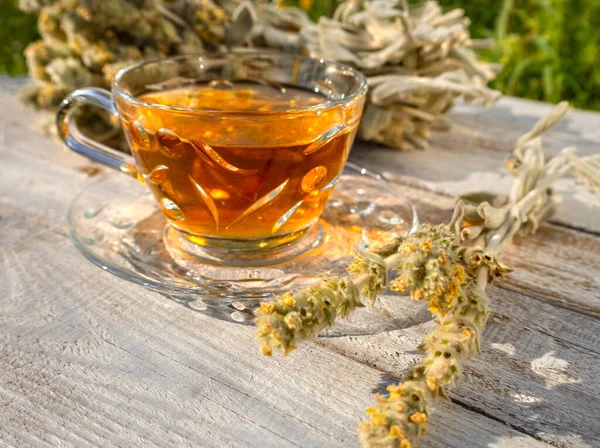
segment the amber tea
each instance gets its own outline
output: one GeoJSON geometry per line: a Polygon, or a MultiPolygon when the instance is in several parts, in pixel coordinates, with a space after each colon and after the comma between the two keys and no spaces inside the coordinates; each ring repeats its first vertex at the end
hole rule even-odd
{"type": "Polygon", "coordinates": [[[139,171],[172,225],[188,233],[195,243],[203,244],[203,237],[246,240],[298,233],[318,219],[344,166],[356,131],[361,105],[351,104],[320,108],[328,99],[326,85],[311,91],[291,86],[262,82],[216,80],[208,83],[165,89],[160,85],[137,96],[143,102],[170,107],[164,108],[132,106],[118,101],[119,110],[139,171]]]}
{"type": "MultiPolygon", "coordinates": [[[[367,93],[367,81],[358,71],[344,64],[290,54],[263,52],[232,52],[181,56],[137,63],[118,72],[112,82],[112,92],[97,88],[78,89],[67,96],[58,109],[56,122],[59,134],[70,149],[107,166],[129,174],[146,184],[168,222],[161,234],[165,249],[176,264],[194,271],[204,269],[204,263],[226,266],[261,266],[290,260],[317,247],[328,238],[326,225],[315,225],[335,187],[349,154],[367,93]],[[104,109],[121,122],[132,156],[87,137],[77,128],[76,110],[83,105],[104,109]]],[[[149,224],[133,225],[131,232],[135,233],[149,224]]]]}

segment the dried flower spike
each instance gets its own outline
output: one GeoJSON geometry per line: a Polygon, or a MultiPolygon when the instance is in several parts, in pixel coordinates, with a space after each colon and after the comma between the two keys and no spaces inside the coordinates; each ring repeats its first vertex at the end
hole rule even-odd
{"type": "Polygon", "coordinates": [[[360,69],[367,77],[370,91],[359,133],[362,139],[381,143],[402,149],[426,149],[432,126],[442,122],[457,96],[485,106],[494,104],[501,94],[484,86],[495,77],[495,67],[478,61],[470,48],[473,44],[468,33],[469,21],[461,8],[444,13],[436,1],[428,1],[410,10],[405,2],[394,0],[348,0],[341,3],[332,20],[321,18],[318,23],[305,25],[300,32],[310,55],[347,63],[360,69]]]}
{"type": "Polygon", "coordinates": [[[412,235],[407,238],[398,248],[398,253],[401,257],[400,262],[396,269],[398,276],[391,284],[391,290],[402,293],[409,293],[413,299],[429,301],[430,312],[444,312],[453,304],[461,292],[461,288],[466,276],[465,270],[460,263],[460,246],[455,243],[456,238],[446,226],[431,226],[425,223],[412,235]]]}
{"type": "Polygon", "coordinates": [[[425,353],[423,361],[409,368],[401,384],[388,387],[388,397],[377,396],[377,403],[365,411],[371,418],[359,426],[359,437],[364,447],[414,447],[426,432],[432,405],[438,397],[446,397],[445,389],[454,386],[463,372],[463,364],[474,354],[480,354],[481,336],[489,314],[486,286],[510,270],[498,259],[501,251],[519,231],[532,232],[555,210],[557,199],[550,189],[554,181],[571,172],[592,191],[598,192],[598,155],[579,159],[572,148],[568,148],[547,163],[544,159],[539,136],[554,126],[567,111],[566,104],[561,104],[519,140],[510,164],[515,180],[508,196],[494,196],[487,193],[471,193],[458,202],[452,219],[447,225],[433,226],[423,223],[415,233],[397,241],[377,255],[359,251],[349,270],[355,276],[344,280],[342,288],[339,279],[324,280],[320,285],[280,299],[272,305],[263,305],[257,321],[264,352],[270,355],[273,348],[281,348],[285,354],[299,341],[315,337],[321,329],[332,324],[337,316],[345,316],[361,304],[358,291],[374,302],[378,293],[384,291],[388,270],[394,269],[398,277],[390,283],[393,290],[410,294],[414,299],[427,301],[438,327],[426,337],[421,346],[425,353]],[[287,316],[310,308],[316,317],[305,321],[287,316]],[[291,301],[289,297],[300,298],[303,305],[291,301]],[[339,291],[353,291],[341,296],[339,291]],[[326,301],[322,297],[336,297],[326,301]]]}
{"type": "Polygon", "coordinates": [[[299,291],[295,294],[289,293],[272,303],[262,303],[257,311],[258,337],[262,344],[261,350],[264,355],[271,356],[273,349],[280,349],[284,355],[294,349],[299,342],[309,339],[314,339],[322,329],[332,325],[338,315],[344,317],[356,308],[364,306],[359,297],[358,289],[352,281],[346,278],[333,278],[324,280],[322,284],[299,291]]]}

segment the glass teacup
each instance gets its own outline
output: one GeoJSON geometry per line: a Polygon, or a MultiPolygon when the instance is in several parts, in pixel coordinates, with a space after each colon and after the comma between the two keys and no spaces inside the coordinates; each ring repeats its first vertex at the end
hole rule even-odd
{"type": "Polygon", "coordinates": [[[168,222],[164,238],[171,254],[213,262],[225,262],[233,256],[247,259],[287,258],[312,244],[296,242],[307,236],[323,210],[343,169],[357,130],[367,90],[366,81],[358,71],[342,64],[293,55],[261,53],[228,53],[177,57],[140,63],[121,70],[113,81],[112,92],[96,88],[80,89],[70,94],[61,104],[57,117],[58,131],[71,149],[107,166],[131,174],[147,185],[168,222]],[[132,157],[85,137],[77,128],[72,113],[83,104],[99,106],[119,119],[131,149],[132,157]]]}

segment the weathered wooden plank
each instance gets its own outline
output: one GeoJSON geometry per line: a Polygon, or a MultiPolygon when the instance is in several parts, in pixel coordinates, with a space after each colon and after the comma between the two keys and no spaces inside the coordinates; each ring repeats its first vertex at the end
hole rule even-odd
{"type": "MultiPolygon", "coordinates": [[[[466,104],[458,104],[449,117],[453,127],[451,131],[437,131],[433,133],[430,148],[425,151],[415,151],[398,154],[392,149],[359,142],[352,151],[353,159],[359,163],[383,173],[387,177],[401,183],[406,183],[454,197],[464,192],[482,190],[506,195],[513,179],[504,168],[504,161],[510,154],[517,139],[532,127],[535,122],[551,109],[553,105],[507,97],[491,109],[485,110],[466,104]]],[[[571,111],[559,125],[544,137],[545,152],[549,156],[557,154],[562,148],[573,145],[578,147],[580,154],[590,155],[600,152],[600,113],[580,111],[571,111]]],[[[600,232],[600,200],[583,187],[568,180],[562,180],[556,183],[557,191],[565,197],[554,220],[561,223],[600,232]]]]}
{"type": "MultiPolygon", "coordinates": [[[[522,239],[517,238],[505,255],[505,261],[517,270],[506,279],[506,286],[529,294],[533,294],[577,310],[600,315],[600,239],[592,235],[559,226],[545,225],[535,235],[522,239]]],[[[65,154],[64,163],[62,158],[46,157],[46,151],[38,155],[13,149],[9,141],[0,154],[0,165],[3,171],[0,181],[0,202],[13,207],[29,219],[37,220],[51,226],[62,224],[68,206],[75,194],[87,183],[95,180],[97,176],[89,177],[84,167],[93,166],[77,155],[65,154]],[[73,175],[73,166],[78,168],[78,175],[73,175]]],[[[402,192],[415,203],[424,222],[444,222],[451,215],[454,201],[450,198],[404,185],[402,192]]]]}
{"type": "MultiPolygon", "coordinates": [[[[482,141],[482,146],[492,149],[499,147],[493,143],[499,141],[504,142],[504,148],[500,147],[501,151],[505,149],[511,150],[515,141],[538,121],[540,117],[551,111],[556,106],[543,102],[512,97],[503,97],[495,106],[485,110],[467,103],[458,102],[452,113],[452,120],[462,129],[467,128],[482,141]],[[490,140],[483,139],[486,135],[490,136],[490,140]]],[[[547,143],[552,154],[566,146],[575,145],[579,147],[582,154],[590,154],[598,152],[600,140],[600,130],[598,126],[600,119],[600,113],[592,111],[573,109],[549,135],[547,143]]]]}
{"type": "MultiPolygon", "coordinates": [[[[190,421],[200,420],[206,414],[189,409],[192,405],[187,402],[193,394],[191,384],[199,380],[203,391],[212,390],[213,384],[204,378],[201,381],[193,376],[199,373],[190,373],[187,369],[197,368],[200,372],[216,368],[220,372],[226,371],[225,377],[231,383],[235,377],[226,363],[239,363],[242,374],[248,374],[248,368],[272,389],[271,375],[283,389],[290,389],[289,394],[277,395],[277,399],[311,406],[313,398],[306,392],[312,383],[306,377],[307,374],[314,382],[315,377],[328,377],[332,382],[341,375],[348,379],[344,387],[364,387],[366,390],[379,382],[381,387],[392,380],[386,376],[377,376],[378,380],[373,380],[374,373],[356,373],[362,370],[343,364],[351,361],[311,346],[299,358],[298,364],[287,365],[288,360],[275,360],[265,371],[255,366],[254,362],[246,363],[237,358],[248,357],[251,349],[251,333],[245,330],[245,342],[240,345],[240,352],[231,353],[233,341],[243,338],[242,333],[230,333],[228,328],[224,340],[217,339],[225,324],[210,319],[200,324],[211,329],[203,338],[191,330],[189,314],[172,313],[169,305],[161,304],[161,297],[141,291],[135,286],[125,284],[82,262],[67,243],[63,243],[65,228],[62,220],[67,206],[75,192],[81,189],[89,180],[83,172],[73,172],[73,168],[84,168],[90,164],[51,145],[40,154],[39,147],[22,143],[28,141],[20,138],[34,128],[24,125],[27,115],[12,121],[9,133],[0,127],[0,204],[4,205],[0,227],[6,225],[6,230],[1,232],[0,248],[19,254],[10,257],[10,269],[0,271],[0,297],[11,297],[10,303],[18,304],[29,312],[22,314],[23,322],[13,323],[0,346],[9,352],[2,351],[0,357],[13,352],[18,353],[17,361],[23,359],[24,366],[33,368],[39,375],[33,375],[32,379],[20,372],[27,370],[15,368],[25,382],[21,389],[31,388],[33,391],[27,398],[31,403],[43,403],[42,410],[24,411],[22,407],[10,408],[9,414],[22,416],[27,425],[57,423],[69,429],[54,435],[56,441],[65,435],[72,444],[77,442],[94,444],[95,438],[104,436],[96,427],[108,427],[113,444],[126,443],[118,437],[132,430],[126,426],[133,425],[137,443],[144,443],[144,437],[156,437],[152,431],[157,429],[125,417],[107,425],[104,420],[93,412],[103,412],[112,415],[119,406],[127,410],[120,413],[133,414],[139,413],[156,425],[152,419],[158,415],[159,426],[166,428],[160,433],[160,441],[172,443],[180,440],[199,443],[198,437],[213,437],[216,430],[219,443],[227,445],[235,442],[221,434],[225,426],[238,424],[236,419],[254,415],[255,408],[260,416],[250,423],[239,423],[243,428],[243,436],[238,444],[252,444],[256,440],[267,441],[265,446],[284,446],[278,437],[285,433],[278,425],[285,426],[280,420],[266,428],[277,433],[274,436],[265,435],[255,428],[271,423],[272,415],[267,411],[275,407],[278,412],[292,409],[269,401],[261,407],[248,403],[240,413],[241,417],[228,413],[223,403],[236,404],[236,393],[230,391],[229,395],[216,386],[214,392],[220,401],[206,406],[228,423],[221,426],[210,421],[203,424],[208,428],[206,434],[197,430],[190,421]],[[118,349],[114,352],[96,351],[95,345],[85,353],[91,358],[79,360],[80,355],[77,351],[77,369],[66,371],[68,375],[63,374],[63,365],[58,363],[46,368],[56,358],[61,360],[65,357],[71,362],[73,348],[70,348],[66,356],[57,345],[63,344],[66,339],[72,346],[74,341],[94,340],[99,347],[108,344],[118,349]],[[113,400],[103,407],[89,411],[89,401],[81,403],[91,393],[80,384],[85,384],[83,376],[92,366],[92,385],[113,400]],[[59,393],[43,384],[41,385],[35,382],[49,371],[53,380],[67,378],[67,382],[60,385],[78,392],[71,395],[59,393]],[[173,419],[173,409],[185,416],[188,426],[184,426],[184,433],[194,433],[191,439],[172,439],[182,431],[169,423],[167,429],[163,419],[173,419]],[[40,327],[40,314],[47,325],[48,316],[59,315],[59,319],[52,319],[50,324],[61,328],[60,338],[42,332],[49,326],[40,327]],[[122,311],[139,314],[138,307],[144,308],[143,296],[160,310],[152,308],[140,316],[142,323],[131,317],[123,317],[122,311]],[[105,372],[107,363],[119,365],[117,377],[124,377],[123,383],[114,384],[105,372]],[[91,429],[71,432],[69,422],[91,415],[87,420],[91,429]],[[148,376],[152,384],[147,394],[130,383],[148,376]],[[169,376],[172,370],[180,372],[170,389],[161,383],[162,376],[169,376]],[[73,410],[66,410],[57,406],[53,407],[57,396],[73,410]],[[145,406],[159,409],[150,417],[143,413],[145,406]],[[299,375],[298,365],[316,363],[299,375]],[[212,347],[212,352],[203,346],[202,350],[194,350],[199,341],[212,347]],[[173,340],[184,339],[185,349],[173,345],[173,340]],[[148,395],[159,395],[163,401],[152,401],[148,395]],[[118,399],[120,393],[131,401],[126,404],[118,399]],[[299,381],[304,395],[296,391],[295,385],[299,381]],[[332,369],[325,373],[316,368],[326,366],[332,369]],[[163,359],[165,350],[171,360],[163,359]],[[125,299],[122,294],[131,294],[132,297],[125,299]],[[31,252],[25,259],[21,253],[31,252]],[[1,278],[3,272],[8,272],[7,277],[1,278]],[[292,387],[286,381],[291,378],[292,387]],[[39,357],[41,366],[36,364],[39,357]],[[97,314],[104,316],[99,320],[97,314]],[[362,374],[367,380],[360,379],[362,374]],[[168,324],[168,330],[162,326],[168,324]]],[[[525,369],[526,362],[519,358],[513,361],[510,354],[511,348],[503,342],[494,342],[498,347],[486,347],[495,354],[473,364],[471,382],[466,384],[475,390],[456,391],[455,396],[466,405],[556,443],[583,446],[591,440],[593,446],[595,433],[590,429],[590,419],[585,416],[579,426],[574,419],[568,420],[573,433],[569,433],[555,421],[540,423],[535,420],[540,418],[535,412],[537,404],[523,406],[518,404],[518,417],[507,415],[502,410],[511,395],[502,393],[501,398],[494,400],[495,389],[490,385],[490,381],[497,380],[503,385],[503,391],[510,390],[511,385],[518,384],[521,376],[510,372],[514,363],[525,369]],[[477,373],[484,372],[485,376],[480,381],[477,373]],[[534,424],[519,419],[533,419],[534,424]],[[499,362],[500,375],[494,363],[499,362]],[[549,431],[549,437],[541,433],[549,431]],[[492,404],[488,410],[488,399],[492,404]],[[570,438],[570,434],[579,434],[570,438]]],[[[522,398],[526,404],[531,396],[557,404],[565,394],[573,392],[579,399],[585,400],[589,394],[598,393],[598,385],[591,379],[596,371],[592,362],[595,362],[595,355],[585,340],[596,341],[592,335],[595,327],[587,322],[579,322],[579,328],[591,329],[589,334],[569,326],[562,335],[548,333],[546,327],[558,325],[558,322],[569,322],[576,313],[565,315],[546,313],[544,319],[536,320],[539,316],[530,310],[510,309],[508,316],[515,316],[515,313],[523,312],[522,320],[510,326],[508,335],[525,333],[531,322],[540,322],[534,329],[537,343],[514,346],[525,353],[532,365],[527,376],[528,385],[535,380],[533,372],[541,371],[538,383],[549,381],[551,387],[557,365],[559,370],[565,370],[565,364],[555,359],[570,361],[574,353],[584,359],[584,367],[589,370],[589,375],[578,375],[585,379],[580,389],[566,390],[559,388],[547,390],[538,386],[533,391],[537,394],[522,398]],[[553,340],[559,349],[567,344],[566,355],[563,353],[548,355],[544,351],[553,340]]],[[[407,323],[395,331],[385,331],[369,336],[347,336],[347,331],[334,329],[330,336],[346,332],[346,336],[324,338],[322,344],[347,356],[353,356],[361,363],[364,361],[386,371],[400,372],[415,355],[414,348],[423,331],[427,329],[427,314],[415,311],[414,305],[398,305],[397,301],[392,309],[392,323],[397,324],[400,321],[407,323]],[[395,359],[394,369],[386,367],[389,359],[395,359]],[[353,342],[347,346],[337,345],[347,339],[353,342]],[[361,347],[380,348],[367,353],[361,347]],[[381,337],[383,340],[373,343],[370,338],[381,337]]],[[[437,420],[442,427],[442,420],[451,436],[444,435],[436,441],[437,433],[428,441],[445,446],[447,443],[457,446],[484,446],[495,441],[506,446],[517,446],[517,443],[535,443],[526,436],[519,440],[518,433],[509,433],[510,439],[503,439],[504,428],[487,428],[491,422],[477,414],[453,406],[449,414],[437,420]],[[470,424],[476,428],[485,428],[475,434],[465,431],[464,421],[475,421],[470,424]]],[[[584,276],[583,281],[572,275],[565,275],[554,300],[567,300],[571,295],[575,297],[574,302],[566,301],[567,306],[582,307],[589,313],[597,310],[597,295],[582,302],[579,298],[582,292],[597,291],[597,281],[587,282],[589,277],[584,276]]],[[[451,200],[419,190],[407,188],[407,193],[419,201],[422,216],[437,221],[451,209],[451,200]]],[[[337,395],[347,398],[348,391],[333,387],[326,381],[318,383],[319,390],[331,388],[330,394],[318,406],[322,406],[307,422],[321,430],[334,422],[319,415],[327,406],[332,407],[337,395]]],[[[563,237],[576,235],[575,254],[585,253],[586,247],[594,255],[596,239],[592,236],[548,225],[550,229],[558,229],[558,236],[544,235],[544,241],[553,237],[558,243],[563,237]]],[[[574,271],[578,262],[572,260],[570,251],[552,252],[554,246],[543,248],[535,260],[529,260],[530,270],[536,263],[556,259],[551,263],[554,270],[565,261],[574,271]]],[[[355,417],[338,417],[353,422],[349,426],[351,432],[361,415],[355,412],[370,401],[361,395],[361,404],[357,404],[355,397],[346,402],[347,408],[342,408],[355,417]]],[[[12,437],[29,437],[32,443],[41,444],[43,437],[39,431],[25,434],[24,426],[11,427],[12,437]]],[[[535,276],[509,285],[529,289],[545,277],[535,276]]],[[[537,293],[541,301],[551,298],[551,294],[557,285],[547,284],[537,293]]],[[[323,440],[302,438],[301,446],[322,446],[323,440]]],[[[513,258],[517,261],[523,258],[531,248],[525,245],[513,258]]],[[[346,441],[346,433],[338,428],[341,438],[325,446],[335,446],[346,441]]],[[[586,265],[587,272],[597,272],[597,257],[586,265]]],[[[23,404],[18,400],[19,394],[11,390],[11,403],[23,404]]],[[[294,421],[296,436],[307,427],[294,421]]],[[[573,401],[566,401],[568,409],[578,409],[573,401]]],[[[241,390],[250,396],[259,395],[246,389],[241,390]]],[[[109,400],[103,396],[98,396],[98,403],[109,400]]],[[[353,319],[360,327],[361,315],[353,319]]],[[[541,303],[528,298],[526,303],[541,303]]],[[[15,105],[11,118],[20,106],[15,105]]],[[[0,112],[0,123],[6,122],[0,112]]],[[[514,401],[520,400],[520,396],[512,397],[514,401]]],[[[11,440],[7,431],[6,440],[11,440]]]]}
{"type": "MultiPolygon", "coordinates": [[[[64,235],[51,229],[43,229],[6,211],[2,213],[0,240],[0,357],[3,367],[0,371],[0,440],[18,446],[162,446],[183,445],[208,446],[313,447],[358,446],[355,429],[362,416],[361,409],[372,401],[371,394],[388,379],[379,371],[313,344],[287,358],[265,359],[258,354],[251,327],[212,319],[110,275],[85,262],[64,235]]],[[[548,445],[453,403],[441,403],[424,446],[469,446],[542,447],[548,445]]]]}
{"type": "Polygon", "coordinates": [[[20,88],[25,85],[32,81],[26,76],[22,76],[10,77],[0,73],[0,99],[3,99],[2,95],[16,96],[20,88]]]}
{"type": "Polygon", "coordinates": [[[9,151],[28,155],[32,158],[54,163],[61,166],[92,173],[91,168],[100,166],[76,154],[49,136],[43,133],[42,123],[52,123],[52,114],[45,112],[38,112],[24,107],[18,100],[16,93],[18,87],[24,83],[23,78],[8,78],[0,76],[0,136],[0,147],[4,151],[9,151]]]}
{"type": "MultiPolygon", "coordinates": [[[[73,168],[86,173],[96,174],[88,161],[59,147],[35,132],[35,122],[27,119],[21,107],[15,103],[13,107],[1,109],[0,114],[10,114],[12,121],[2,121],[3,125],[3,178],[5,193],[3,200],[19,206],[28,217],[40,216],[38,212],[42,212],[49,222],[60,222],[65,209],[62,205],[72,197],[71,193],[81,188],[80,179],[68,175],[73,168]],[[30,174],[28,178],[21,173],[26,165],[30,174]],[[29,144],[30,139],[23,139],[23,135],[31,136],[33,143],[29,144]],[[29,200],[22,201],[26,194],[29,200]],[[56,168],[50,170],[49,164],[56,168]]],[[[599,298],[600,247],[597,238],[547,225],[536,235],[522,242],[518,240],[506,254],[506,260],[517,268],[523,268],[525,263],[535,269],[518,269],[507,282],[510,287],[536,294],[578,309],[593,313],[599,313],[598,296],[599,298]]],[[[404,192],[417,203],[420,212],[426,220],[440,221],[439,209],[448,210],[440,215],[445,217],[452,206],[452,200],[406,187],[404,192]],[[428,216],[432,209],[437,216],[428,216]],[[436,205],[428,208],[430,202],[436,205]]],[[[400,159],[404,154],[392,153],[400,159]]]]}
{"type": "MultiPolygon", "coordinates": [[[[600,363],[600,320],[595,317],[558,308],[513,291],[492,287],[489,291],[492,314],[483,337],[482,356],[468,361],[463,379],[452,395],[453,399],[494,418],[507,422],[512,426],[552,444],[560,446],[600,446],[600,428],[597,423],[600,412],[600,381],[598,374],[600,363]]],[[[347,336],[342,334],[321,338],[318,343],[330,347],[335,347],[338,352],[366,362],[389,373],[397,374],[403,371],[421,355],[413,349],[434,326],[428,321],[376,334],[347,336]]],[[[382,307],[392,307],[392,313],[398,313],[395,299],[387,297],[382,300],[382,307]]]]}

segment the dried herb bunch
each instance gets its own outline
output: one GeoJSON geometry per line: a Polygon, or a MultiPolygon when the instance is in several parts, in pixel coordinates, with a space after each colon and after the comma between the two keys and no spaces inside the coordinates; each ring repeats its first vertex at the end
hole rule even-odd
{"type": "Polygon", "coordinates": [[[305,27],[302,31],[310,55],[341,61],[357,67],[367,76],[370,92],[359,134],[362,139],[404,149],[425,148],[433,125],[442,123],[457,96],[485,106],[492,104],[500,97],[500,93],[487,88],[486,84],[495,78],[494,67],[477,61],[471,48],[474,44],[468,33],[469,20],[460,8],[444,13],[436,1],[426,1],[420,7],[409,9],[407,0],[347,0],[340,5],[332,19],[321,18],[317,24],[305,27]]]}
{"type": "Polygon", "coordinates": [[[366,410],[371,418],[359,426],[359,435],[364,447],[413,447],[425,433],[431,409],[437,398],[446,396],[445,389],[454,386],[461,376],[465,360],[480,352],[481,337],[488,315],[488,302],[486,286],[510,271],[499,259],[502,250],[517,233],[526,234],[535,232],[539,225],[553,214],[560,198],[553,193],[552,183],[570,173],[600,196],[600,154],[583,158],[576,157],[574,148],[566,148],[551,160],[545,162],[540,136],[555,125],[567,111],[569,105],[562,103],[519,139],[507,166],[515,178],[512,188],[505,198],[482,193],[467,194],[457,203],[452,220],[447,224],[436,226],[422,224],[414,234],[394,242],[378,253],[358,252],[346,278],[327,279],[318,286],[288,294],[271,304],[262,304],[257,313],[258,336],[264,354],[270,355],[275,348],[287,353],[300,342],[315,337],[322,329],[331,325],[337,316],[346,317],[352,310],[364,306],[360,297],[367,298],[373,305],[378,294],[386,290],[389,284],[394,291],[410,294],[413,299],[426,301],[437,325],[436,329],[425,338],[421,346],[425,355],[422,361],[410,367],[401,384],[388,387],[388,397],[377,396],[376,404],[366,410]],[[388,284],[388,273],[391,269],[397,276],[388,284]]]}
{"type": "MultiPolygon", "coordinates": [[[[38,82],[22,91],[25,101],[38,107],[52,109],[72,90],[87,86],[107,87],[118,70],[138,60],[162,56],[226,49],[239,46],[301,53],[351,64],[366,73],[371,90],[359,134],[361,138],[404,149],[426,148],[431,126],[440,123],[458,96],[487,106],[498,99],[499,93],[484,87],[495,75],[490,66],[477,62],[470,48],[474,45],[467,32],[468,20],[460,8],[444,13],[434,0],[410,11],[405,0],[344,0],[331,20],[323,17],[315,24],[301,8],[279,6],[279,2],[239,0],[19,0],[22,10],[39,13],[39,29],[43,39],[27,47],[26,54],[30,75],[38,82]]],[[[85,120],[97,136],[106,126],[94,120],[85,120]]]]}
{"type": "Polygon", "coordinates": [[[163,12],[158,8],[145,7],[147,2],[131,2],[124,0],[95,0],[81,1],[73,0],[51,1],[20,0],[20,5],[23,10],[39,13],[38,27],[43,39],[29,46],[25,51],[30,75],[38,82],[23,93],[27,100],[42,107],[55,107],[71,90],[86,86],[108,86],[115,73],[121,68],[143,58],[151,58],[184,51],[201,51],[203,46],[198,34],[189,28],[181,29],[171,20],[165,20],[167,9],[163,12]]]}
{"type": "MultiPolygon", "coordinates": [[[[30,75],[37,82],[22,89],[21,96],[25,103],[44,109],[54,109],[68,93],[78,88],[92,86],[109,88],[112,79],[118,70],[140,60],[176,54],[199,52],[215,47],[226,35],[231,22],[230,15],[210,0],[18,0],[22,11],[39,13],[38,26],[42,39],[28,46],[25,52],[30,75]]],[[[124,143],[118,131],[107,115],[92,110],[84,112],[80,124],[85,133],[98,140],[124,143]]]]}

